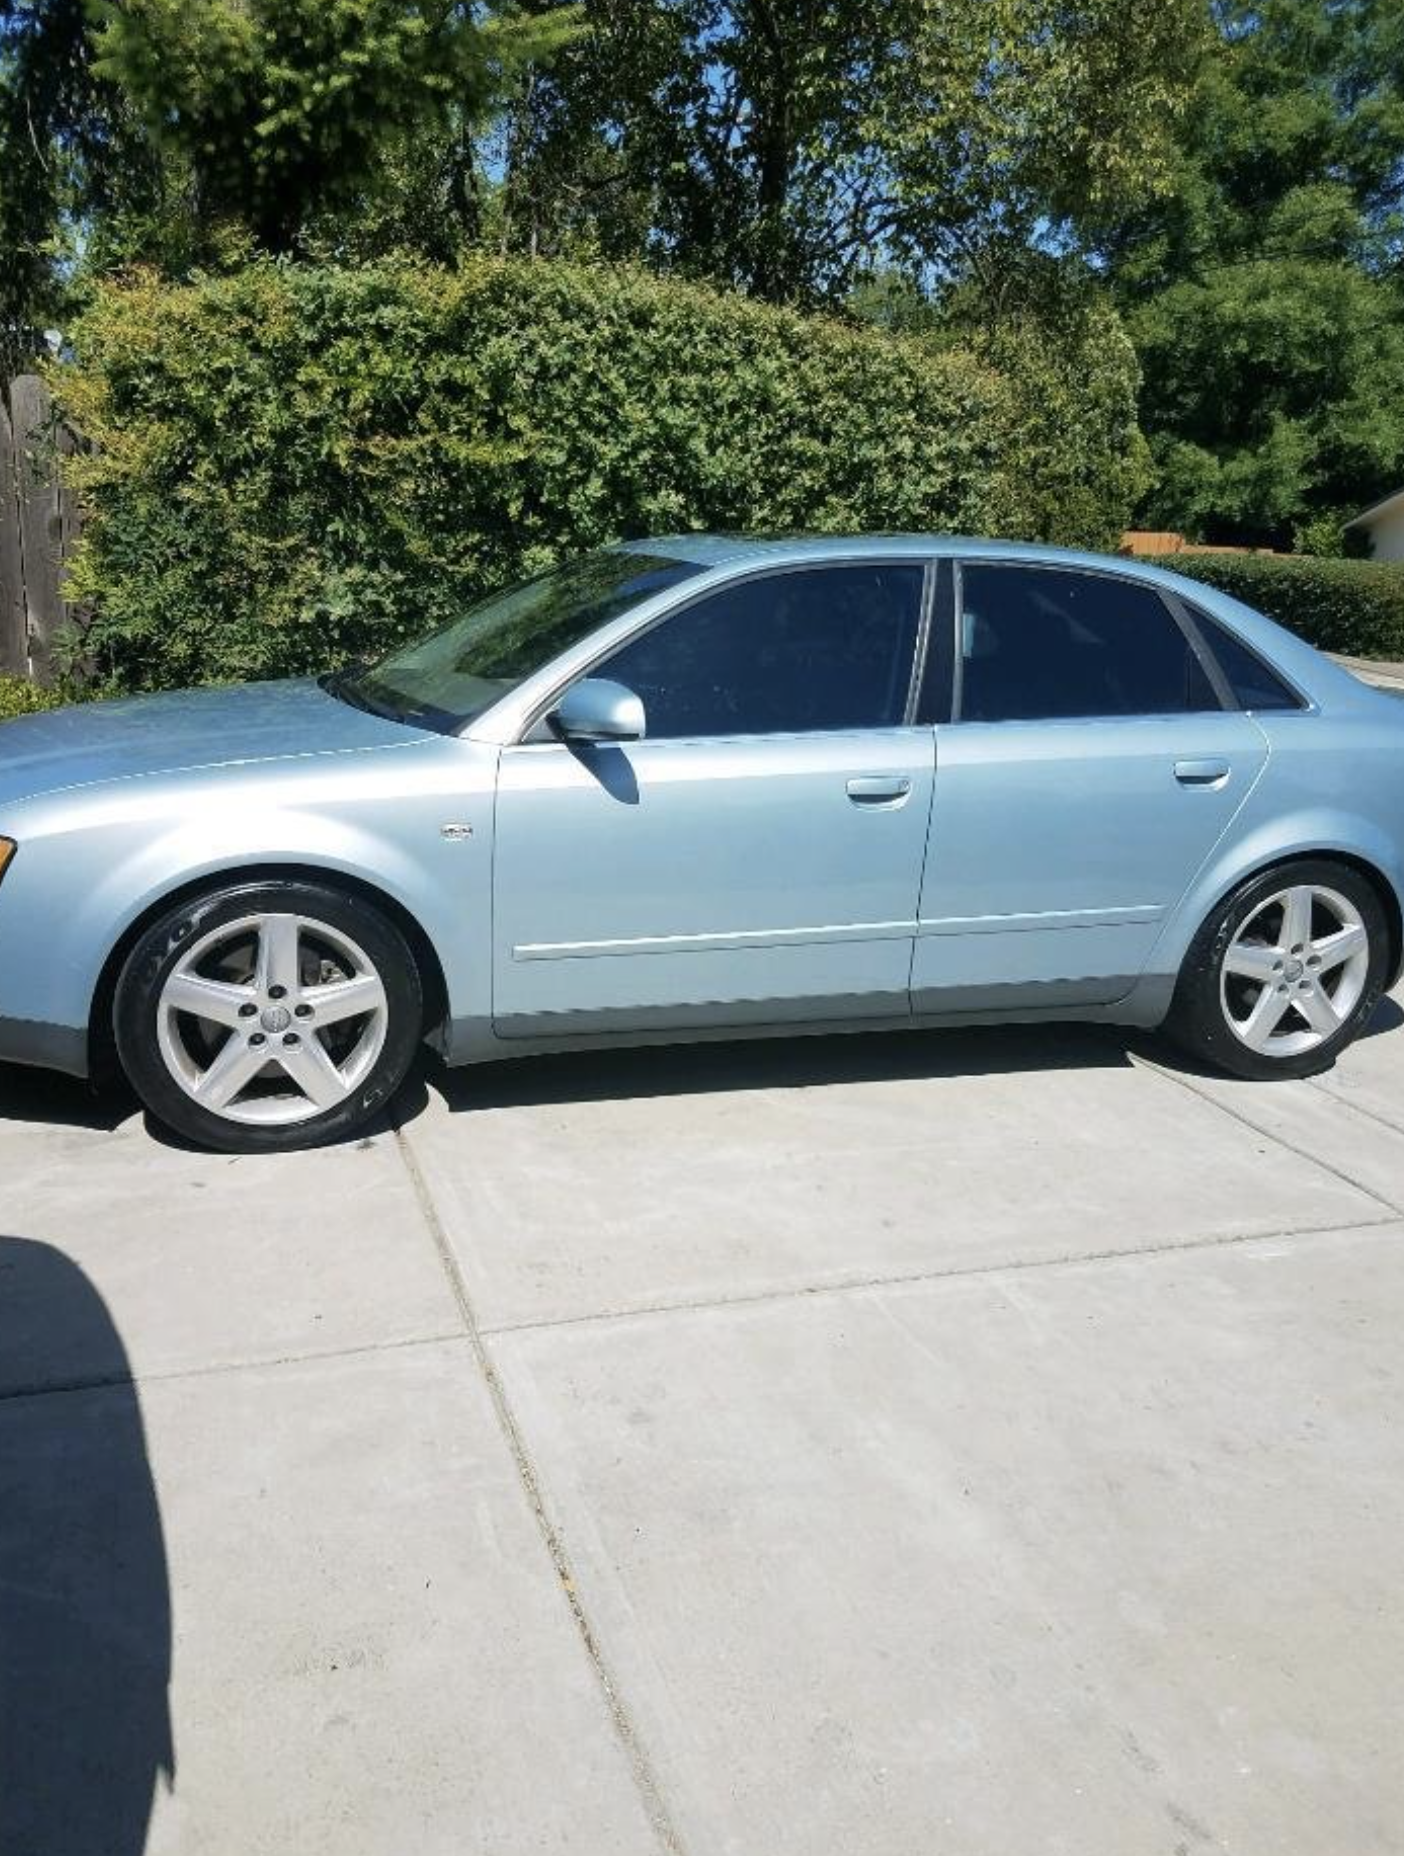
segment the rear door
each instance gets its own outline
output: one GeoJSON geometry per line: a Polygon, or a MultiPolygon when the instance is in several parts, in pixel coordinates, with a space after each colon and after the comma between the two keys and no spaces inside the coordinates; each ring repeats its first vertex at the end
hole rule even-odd
{"type": "MultiPolygon", "coordinates": [[[[1156,589],[1110,572],[966,560],[953,575],[955,674],[951,718],[937,726],[938,769],[913,966],[914,1008],[930,1012],[1109,1003],[1125,995],[1146,967],[1163,924],[1251,791],[1267,759],[1267,738],[1247,714],[1223,707],[1209,663],[1156,589]]],[[[940,691],[927,697],[939,715],[940,691]]]]}

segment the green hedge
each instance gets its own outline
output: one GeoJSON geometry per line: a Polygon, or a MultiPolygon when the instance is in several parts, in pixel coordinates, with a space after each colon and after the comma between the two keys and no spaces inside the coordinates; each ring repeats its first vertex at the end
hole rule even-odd
{"type": "Polygon", "coordinates": [[[1247,555],[1165,556],[1157,563],[1218,589],[1263,612],[1319,648],[1354,656],[1404,660],[1404,564],[1291,556],[1247,555]]]}
{"type": "Polygon", "coordinates": [[[24,680],[0,674],[0,722],[18,715],[57,706],[66,699],[56,691],[40,687],[24,680]]]}
{"type": "Polygon", "coordinates": [[[71,588],[96,614],[86,644],[105,686],[152,687],[221,678],[299,673],[379,651],[450,617],[481,590],[540,569],[562,554],[628,536],[682,529],[947,529],[1109,545],[1142,485],[1144,448],[1135,423],[1136,362],[1115,321],[1086,325],[1095,354],[1050,356],[1035,337],[986,359],[919,339],[798,314],[627,270],[478,259],[453,272],[401,261],[357,269],[264,263],[176,288],[145,275],[102,287],[72,333],[73,358],[52,375],[60,404],[96,448],[71,465],[90,513],[71,588]]]}

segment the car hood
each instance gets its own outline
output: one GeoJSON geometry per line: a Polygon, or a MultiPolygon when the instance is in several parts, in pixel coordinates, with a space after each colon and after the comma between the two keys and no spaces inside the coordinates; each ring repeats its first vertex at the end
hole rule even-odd
{"type": "Polygon", "coordinates": [[[361,711],[327,693],[311,678],[188,691],[80,705],[23,716],[0,725],[0,804],[108,781],[240,763],[411,745],[426,740],[423,732],[361,711]]]}

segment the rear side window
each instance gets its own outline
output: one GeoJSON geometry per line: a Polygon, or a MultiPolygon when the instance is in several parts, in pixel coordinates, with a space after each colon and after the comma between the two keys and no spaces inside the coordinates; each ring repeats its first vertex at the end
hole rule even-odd
{"type": "Polygon", "coordinates": [[[1154,590],[1113,576],[1047,568],[967,564],[961,568],[960,671],[960,720],[992,721],[1173,714],[1215,710],[1221,707],[1206,672],[1180,625],[1154,590]]]}
{"type": "Polygon", "coordinates": [[[922,607],[924,569],[919,565],[872,563],[796,570],[759,576],[705,596],[620,648],[592,673],[618,680],[643,697],[649,739],[747,735],[893,727],[904,721],[922,607]]]}
{"type": "Polygon", "coordinates": [[[1199,608],[1191,607],[1192,615],[1232,690],[1236,702],[1245,710],[1269,711],[1296,710],[1304,706],[1297,694],[1249,647],[1199,608]]]}

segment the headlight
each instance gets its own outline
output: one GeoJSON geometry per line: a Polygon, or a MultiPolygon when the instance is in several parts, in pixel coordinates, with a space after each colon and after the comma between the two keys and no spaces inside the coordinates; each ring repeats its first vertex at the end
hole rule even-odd
{"type": "Polygon", "coordinates": [[[14,856],[17,847],[13,841],[6,838],[0,837],[0,878],[2,878],[8,865],[14,856]]]}

